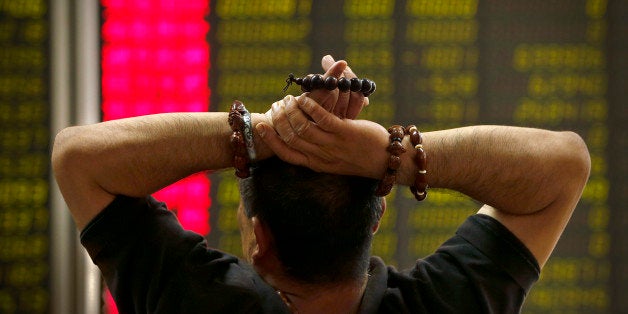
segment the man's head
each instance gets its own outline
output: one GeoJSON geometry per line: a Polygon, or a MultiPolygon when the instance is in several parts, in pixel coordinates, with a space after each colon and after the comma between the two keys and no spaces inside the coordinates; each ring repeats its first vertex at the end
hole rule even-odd
{"type": "MultiPolygon", "coordinates": [[[[356,279],[366,273],[372,237],[382,212],[381,200],[373,194],[378,181],[365,178],[318,173],[306,168],[288,164],[275,157],[258,163],[251,177],[240,181],[240,186],[246,219],[254,218],[269,231],[273,250],[281,263],[283,272],[292,279],[311,284],[321,284],[356,279]]],[[[253,232],[245,228],[243,238],[253,232]]]]}

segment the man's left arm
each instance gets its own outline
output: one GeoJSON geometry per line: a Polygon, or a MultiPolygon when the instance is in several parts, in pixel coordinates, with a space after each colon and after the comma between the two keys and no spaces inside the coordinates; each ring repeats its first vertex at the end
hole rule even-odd
{"type": "MultiPolygon", "coordinates": [[[[590,160],[586,145],[578,135],[572,132],[557,132],[539,129],[502,126],[472,126],[424,133],[423,148],[427,155],[427,179],[430,187],[457,190],[485,204],[479,212],[497,219],[525,244],[542,267],[546,262],[568,221],[579,199],[589,174],[590,160]]],[[[289,162],[310,167],[314,170],[349,175],[356,175],[381,179],[386,171],[389,155],[386,149],[389,145],[389,134],[383,127],[370,121],[341,119],[328,113],[310,99],[289,100],[284,109],[273,111],[274,129],[264,124],[257,125],[265,136],[265,141],[279,157],[289,162]]],[[[416,151],[406,135],[403,144],[408,152],[401,155],[401,165],[396,176],[398,183],[409,186],[413,185],[418,169],[415,161],[416,151]]]]}

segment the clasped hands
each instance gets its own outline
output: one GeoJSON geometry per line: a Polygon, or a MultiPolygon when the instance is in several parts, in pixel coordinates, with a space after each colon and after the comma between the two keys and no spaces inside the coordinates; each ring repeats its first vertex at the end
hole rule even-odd
{"type": "MultiPolygon", "coordinates": [[[[259,122],[254,129],[268,147],[281,159],[290,163],[307,167],[316,171],[347,175],[356,175],[381,179],[386,168],[388,137],[386,129],[377,123],[365,120],[353,120],[370,101],[359,92],[340,92],[336,89],[331,91],[320,89],[295,97],[290,95],[279,101],[275,102],[266,114],[266,122],[259,122]]],[[[331,56],[325,56],[322,61],[322,67],[326,70],[325,77],[330,76],[351,78],[356,76],[344,61],[335,62],[331,56]]]]}

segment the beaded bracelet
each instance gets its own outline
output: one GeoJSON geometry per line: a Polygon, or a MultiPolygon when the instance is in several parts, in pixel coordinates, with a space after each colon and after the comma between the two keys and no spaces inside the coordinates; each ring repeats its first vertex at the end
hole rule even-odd
{"type": "Polygon", "coordinates": [[[410,139],[412,144],[415,148],[417,152],[415,161],[417,165],[418,170],[417,175],[415,179],[414,186],[411,186],[410,189],[415,198],[419,201],[421,201],[425,199],[427,195],[427,189],[428,187],[426,175],[427,175],[427,157],[422,145],[423,139],[421,134],[415,125],[410,125],[406,127],[405,132],[410,135],[410,139]]]}
{"type": "MultiPolygon", "coordinates": [[[[247,149],[246,138],[246,127],[245,116],[249,115],[249,125],[250,123],[250,115],[242,102],[235,100],[232,105],[228,118],[228,122],[233,132],[230,138],[230,143],[234,153],[234,164],[236,176],[240,178],[246,178],[250,176],[250,167],[249,169],[250,159],[247,149]]],[[[251,134],[251,140],[252,138],[252,132],[251,134]]]]}
{"type": "Polygon", "coordinates": [[[293,82],[301,86],[301,90],[304,92],[309,92],[313,90],[324,88],[331,91],[338,88],[340,92],[346,92],[350,91],[355,92],[361,92],[366,97],[374,93],[376,89],[376,83],[366,78],[361,79],[355,78],[348,79],[344,77],[338,78],[331,76],[324,78],[319,74],[310,75],[300,78],[295,77],[291,72],[286,80],[286,85],[283,89],[284,93],[293,82]]]}
{"type": "Polygon", "coordinates": [[[375,196],[384,196],[389,194],[395,184],[397,171],[401,164],[401,154],[407,152],[402,143],[405,134],[403,126],[394,125],[388,128],[390,144],[387,149],[390,154],[386,172],[383,179],[380,182],[375,192],[375,196]]]}

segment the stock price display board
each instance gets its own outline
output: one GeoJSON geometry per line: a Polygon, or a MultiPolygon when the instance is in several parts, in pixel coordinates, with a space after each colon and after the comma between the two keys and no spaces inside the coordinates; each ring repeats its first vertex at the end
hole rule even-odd
{"type": "Polygon", "coordinates": [[[26,0],[20,1],[0,0],[0,212],[0,313],[46,313],[48,308],[49,252],[49,213],[48,208],[49,146],[50,128],[48,92],[48,54],[49,23],[48,2],[41,0],[26,0]]]}
{"type": "MultiPolygon", "coordinates": [[[[384,124],[417,124],[424,131],[476,124],[503,124],[576,131],[585,139],[591,152],[592,172],[582,198],[564,235],[525,304],[524,313],[615,313],[628,311],[628,301],[620,295],[627,288],[628,256],[626,241],[628,214],[621,212],[628,193],[624,179],[627,173],[625,156],[628,152],[627,109],[628,5],[625,1],[601,0],[514,1],[480,0],[375,0],[315,1],[275,0],[271,1],[212,1],[210,15],[211,64],[210,83],[214,110],[226,111],[233,99],[242,99],[251,111],[263,112],[284,95],[280,92],[287,74],[321,73],[319,58],[328,53],[347,60],[356,73],[377,81],[378,88],[361,117],[384,124]]],[[[389,208],[374,241],[373,254],[381,256],[389,263],[403,267],[432,252],[455,231],[456,227],[481,204],[454,192],[432,191],[427,201],[418,205],[406,189],[396,189],[387,197],[389,208]]],[[[235,212],[239,199],[233,171],[214,173],[211,244],[234,253],[241,252],[235,212]]],[[[287,93],[298,94],[299,89],[291,88],[287,93]]]]}
{"type": "MultiPolygon", "coordinates": [[[[270,1],[211,1],[210,22],[211,63],[210,82],[212,93],[211,105],[214,111],[228,111],[234,99],[242,100],[250,112],[262,112],[268,109],[271,103],[284,97],[282,90],[288,73],[308,73],[312,63],[316,63],[309,41],[312,27],[311,12],[312,3],[308,2],[274,0],[270,1]]],[[[212,231],[209,237],[209,243],[226,251],[237,254],[241,252],[239,229],[235,212],[239,203],[239,194],[235,175],[231,170],[212,174],[212,205],[211,209],[212,231]]]]}
{"type": "MultiPolygon", "coordinates": [[[[110,120],[142,115],[170,112],[187,112],[208,111],[210,90],[207,83],[207,74],[209,70],[209,49],[206,37],[209,26],[205,18],[208,10],[208,1],[198,0],[149,2],[137,0],[125,1],[102,1],[103,23],[101,27],[101,64],[102,108],[103,120],[110,120]]],[[[211,183],[205,173],[198,173],[162,189],[154,194],[155,198],[166,203],[176,214],[183,227],[203,235],[210,233],[208,206],[211,202],[209,192],[211,183]]],[[[105,295],[105,312],[112,314],[118,312],[109,293],[105,295]]]]}

